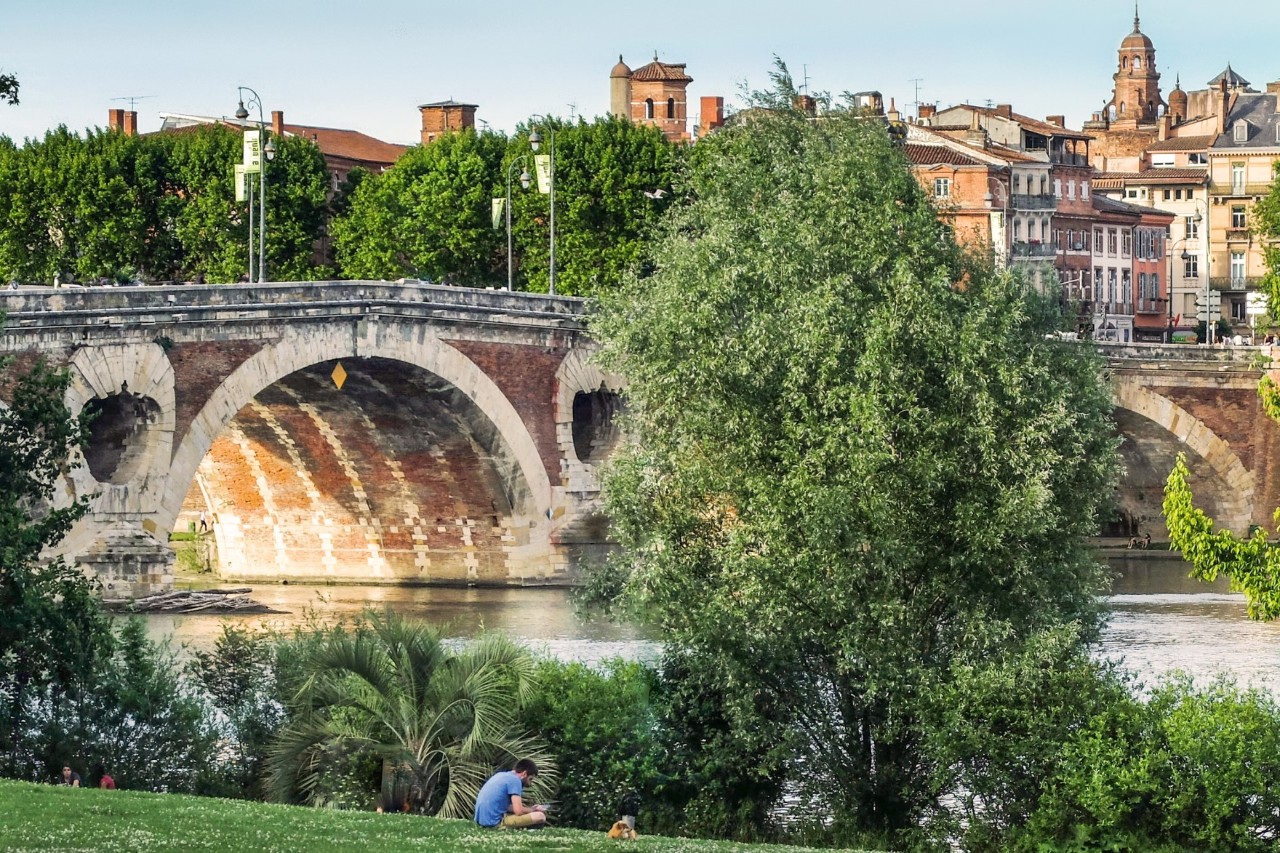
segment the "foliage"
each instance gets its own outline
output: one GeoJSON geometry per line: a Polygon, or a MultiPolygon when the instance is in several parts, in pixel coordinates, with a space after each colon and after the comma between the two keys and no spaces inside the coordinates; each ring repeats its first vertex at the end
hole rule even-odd
{"type": "MultiPolygon", "coordinates": [[[[522,725],[544,737],[561,775],[554,814],[559,824],[585,829],[607,829],[623,812],[623,799],[633,799],[646,810],[657,805],[649,794],[661,785],[660,755],[655,737],[656,722],[650,705],[650,693],[654,688],[655,674],[641,664],[616,660],[607,663],[601,672],[580,664],[547,660],[538,664],[538,693],[522,712],[522,725]]],[[[654,826],[648,814],[640,819],[645,826],[654,826]]]]}
{"type": "MultiPolygon", "coordinates": [[[[940,796],[928,784],[937,769],[924,748],[927,704],[960,660],[977,660],[1062,623],[1079,621],[1083,641],[1096,633],[1102,572],[1086,546],[1117,467],[1108,419],[1110,404],[1095,353],[1043,338],[1059,324],[1055,307],[961,251],[949,237],[898,149],[879,124],[836,111],[816,123],[797,111],[762,111],[708,139],[678,192],[693,200],[672,212],[652,252],[657,271],[605,298],[593,331],[605,342],[607,366],[628,376],[633,438],[606,481],[610,513],[632,573],[626,587],[670,641],[725,660],[741,692],[766,694],[789,715],[787,730],[801,741],[789,771],[811,813],[831,815],[835,837],[907,832],[940,796]]],[[[794,91],[784,73],[777,81],[787,104],[794,91]]]]}
{"type": "MultiPolygon", "coordinates": [[[[1232,589],[1246,594],[1249,614],[1250,619],[1271,620],[1280,615],[1280,547],[1269,541],[1267,531],[1256,527],[1248,537],[1240,537],[1228,530],[1214,531],[1214,521],[1194,505],[1185,454],[1180,454],[1166,482],[1163,510],[1168,529],[1171,549],[1180,551],[1184,560],[1192,566],[1192,576],[1209,583],[1224,575],[1229,579],[1232,589]]],[[[1280,525],[1280,510],[1276,521],[1280,525]]]]}
{"type": "Polygon", "coordinates": [[[109,650],[109,631],[97,603],[94,583],[61,560],[41,562],[41,551],[61,540],[87,507],[84,501],[56,508],[54,498],[72,455],[86,439],[86,424],[72,415],[63,402],[69,375],[40,360],[20,372],[10,362],[3,365],[5,385],[11,390],[9,405],[0,409],[0,614],[0,751],[0,773],[34,778],[41,772],[29,747],[32,705],[38,697],[75,698],[89,686],[94,666],[109,650]]]}
{"type": "Polygon", "coordinates": [[[225,624],[212,650],[195,650],[185,672],[202,688],[218,715],[222,738],[219,751],[222,758],[201,781],[201,793],[257,799],[266,767],[267,750],[275,734],[285,722],[285,713],[278,686],[276,659],[279,638],[267,632],[257,632],[232,624],[225,624]]]}
{"type": "MultiPolygon", "coordinates": [[[[576,124],[553,121],[538,126],[543,142],[539,153],[548,154],[551,132],[555,134],[556,246],[556,291],[564,295],[591,296],[615,288],[627,273],[640,266],[653,228],[674,198],[671,192],[673,173],[680,151],[655,128],[611,116],[588,123],[580,119],[576,124]]],[[[513,232],[520,251],[520,272],[527,289],[545,292],[549,286],[550,196],[534,189],[516,194],[513,200],[513,232]]],[[[527,133],[516,134],[507,161],[528,152],[527,133]]]]}
{"type": "MultiPolygon", "coordinates": [[[[332,227],[336,255],[344,278],[419,277],[452,284],[504,285],[506,281],[506,241],[502,228],[492,229],[491,199],[507,197],[507,178],[511,176],[514,280],[518,289],[548,290],[550,230],[549,196],[520,186],[514,178],[524,168],[534,173],[527,133],[508,140],[496,134],[467,132],[442,135],[432,143],[410,150],[395,166],[378,176],[360,176],[332,227]]],[[[671,200],[670,185],[677,150],[655,129],[612,118],[574,124],[555,121],[541,129],[547,154],[554,129],[556,153],[556,225],[557,290],[564,295],[588,295],[615,285],[625,271],[639,264],[650,230],[671,200]]]]}
{"type": "Polygon", "coordinates": [[[752,846],[649,835],[641,828],[640,839],[621,845],[601,832],[551,828],[528,833],[480,829],[471,822],[383,814],[343,812],[174,795],[162,796],[135,792],[86,790],[0,781],[0,847],[9,850],[64,850],[85,848],[87,839],[102,850],[127,850],[136,853],[228,853],[299,850],[329,853],[410,849],[427,853],[508,853],[513,850],[544,851],[560,853],[618,853],[619,849],[660,853],[799,853],[800,847],[752,846]]]}
{"type": "MultiPolygon", "coordinates": [[[[246,272],[247,208],[234,200],[233,167],[241,158],[240,134],[219,125],[141,136],[129,136],[110,130],[91,130],[83,137],[61,126],[22,147],[0,143],[0,275],[30,282],[52,281],[56,275],[90,281],[104,278],[110,281],[192,279],[202,275],[210,281],[234,281],[246,272]]],[[[314,245],[323,230],[328,172],[318,149],[308,140],[290,137],[279,141],[279,155],[268,167],[268,272],[279,278],[313,278],[321,272],[313,262],[314,245]]]]}
{"type": "Polygon", "coordinates": [[[1280,832],[1280,794],[1273,783],[1280,768],[1280,707],[1272,695],[1258,690],[1242,691],[1223,681],[1197,692],[1185,677],[1161,686],[1147,701],[1136,698],[1114,703],[1108,712],[1096,716],[1069,741],[1056,773],[1045,784],[1046,793],[1023,835],[1006,850],[1186,850],[1271,851],[1280,832]]]}
{"type": "Polygon", "coordinates": [[[0,74],[0,102],[4,102],[16,106],[19,102],[18,91],[19,93],[19,82],[15,75],[0,74]]]}
{"type": "Polygon", "coordinates": [[[430,144],[411,149],[395,165],[379,176],[360,180],[351,195],[349,213],[333,222],[333,236],[337,258],[345,277],[380,279],[417,277],[453,284],[477,285],[496,281],[500,269],[500,233],[491,227],[491,199],[506,192],[499,173],[507,140],[496,133],[467,131],[442,135],[430,144]]]}
{"type": "Polygon", "coordinates": [[[1005,650],[992,659],[959,661],[932,701],[926,745],[936,764],[934,789],[941,794],[936,812],[927,821],[929,835],[971,851],[1002,851],[1010,834],[1024,828],[1044,796],[1046,783],[1062,769],[1064,745],[1101,715],[1132,702],[1131,685],[1108,666],[1094,660],[1080,645],[1074,626],[1066,626],[1034,636],[1020,646],[1005,650]]]}
{"type": "Polygon", "coordinates": [[[268,761],[269,794],[278,801],[327,802],[338,779],[328,772],[333,759],[358,772],[363,759],[375,759],[382,764],[383,803],[391,807],[406,801],[411,809],[451,817],[470,817],[478,790],[495,769],[523,757],[532,758],[541,769],[529,796],[536,797],[553,782],[557,773],[541,743],[517,729],[519,709],[533,697],[535,665],[527,652],[499,635],[488,635],[457,651],[446,648],[432,628],[388,614],[369,614],[349,629],[339,626],[318,637],[301,662],[305,679],[289,703],[289,720],[272,745],[268,761]]]}

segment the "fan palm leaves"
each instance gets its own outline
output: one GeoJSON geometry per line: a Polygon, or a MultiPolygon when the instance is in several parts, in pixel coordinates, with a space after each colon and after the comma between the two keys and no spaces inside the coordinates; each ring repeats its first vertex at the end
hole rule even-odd
{"type": "Polygon", "coordinates": [[[390,808],[406,802],[411,810],[447,817],[469,817],[480,786],[498,768],[511,765],[517,757],[530,757],[544,770],[537,782],[544,787],[555,777],[544,743],[518,729],[518,711],[536,691],[535,663],[527,651],[501,635],[487,635],[458,649],[449,648],[431,626],[388,613],[367,614],[350,628],[333,629],[303,647],[302,680],[291,704],[292,718],[277,738],[269,756],[267,787],[274,800],[322,804],[328,801],[334,770],[376,760],[382,767],[382,800],[390,808]]]}

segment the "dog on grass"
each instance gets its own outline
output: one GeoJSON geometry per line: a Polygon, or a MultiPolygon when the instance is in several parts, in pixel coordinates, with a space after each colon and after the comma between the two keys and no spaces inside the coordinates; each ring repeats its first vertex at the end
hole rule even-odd
{"type": "Polygon", "coordinates": [[[634,840],[638,838],[637,832],[625,821],[619,819],[611,828],[608,832],[608,837],[613,839],[626,840],[634,840]]]}

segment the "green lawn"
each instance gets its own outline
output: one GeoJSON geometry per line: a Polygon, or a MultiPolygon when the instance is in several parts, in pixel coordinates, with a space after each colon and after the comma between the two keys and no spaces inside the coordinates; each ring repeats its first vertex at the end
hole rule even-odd
{"type": "Polygon", "coordinates": [[[256,853],[417,850],[422,851],[604,851],[633,850],[714,853],[733,851],[795,851],[803,848],[769,845],[753,845],[644,836],[632,843],[608,839],[605,834],[553,828],[529,832],[483,830],[466,821],[451,821],[409,816],[323,810],[186,796],[70,788],[0,781],[0,850],[46,853],[53,851],[125,851],[140,853],[155,851],[250,851],[256,853]]]}

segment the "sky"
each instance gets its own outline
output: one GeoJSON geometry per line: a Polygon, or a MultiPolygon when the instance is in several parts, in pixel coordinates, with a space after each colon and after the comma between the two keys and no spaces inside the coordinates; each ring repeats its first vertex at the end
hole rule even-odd
{"type": "MultiPolygon", "coordinates": [[[[722,95],[730,105],[744,105],[743,90],[767,86],[775,55],[816,94],[877,89],[908,115],[916,98],[925,103],[1007,103],[1033,118],[1061,113],[1076,128],[1110,98],[1118,44],[1132,29],[1133,5],[1129,0],[1075,0],[1035,4],[1024,0],[789,0],[693,0],[641,3],[580,0],[361,0],[42,0],[1,0],[0,5],[0,71],[20,80],[20,106],[0,105],[0,134],[22,141],[62,124],[77,130],[105,124],[111,108],[136,108],[143,133],[159,128],[161,112],[231,115],[237,107],[237,85],[257,90],[266,111],[283,110],[288,123],[355,129],[390,142],[418,142],[420,104],[449,99],[478,104],[477,119],[507,133],[532,114],[596,117],[609,111],[609,71],[621,54],[633,69],[654,58],[688,65],[691,119],[702,95],[722,95]]],[[[1185,89],[1200,88],[1229,63],[1259,89],[1280,77],[1280,53],[1273,48],[1280,22],[1278,0],[1243,0],[1216,17],[1205,0],[1145,0],[1140,7],[1142,29],[1154,42],[1165,97],[1180,73],[1185,89]]]]}

